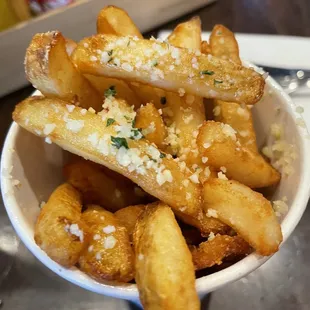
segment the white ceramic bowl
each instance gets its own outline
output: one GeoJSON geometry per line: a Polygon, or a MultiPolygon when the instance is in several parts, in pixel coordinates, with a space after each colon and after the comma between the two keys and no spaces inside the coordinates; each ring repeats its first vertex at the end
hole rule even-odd
{"type": "MultiPolygon", "coordinates": [[[[60,276],[75,284],[93,292],[138,302],[138,292],[136,286],[132,284],[117,286],[106,285],[97,282],[75,268],[67,269],[59,265],[48,257],[34,242],[34,224],[39,211],[39,205],[41,201],[46,201],[54,188],[62,182],[62,167],[66,160],[66,154],[58,146],[46,144],[44,140],[33,135],[13,123],[8,133],[3,150],[1,164],[1,187],[5,206],[10,219],[18,235],[29,250],[45,265],[60,276]],[[14,186],[14,180],[20,180],[21,187],[14,186]]],[[[295,145],[298,156],[293,165],[296,172],[287,178],[283,178],[272,200],[280,199],[285,195],[288,199],[289,211],[283,219],[281,224],[285,242],[298,223],[305,209],[309,197],[310,181],[310,165],[308,133],[306,129],[296,125],[296,120],[302,117],[295,110],[295,106],[289,97],[285,94],[274,80],[270,76],[267,80],[266,93],[262,101],[253,108],[255,125],[258,138],[258,145],[262,146],[268,138],[270,125],[275,122],[280,122],[284,124],[286,141],[295,145]],[[276,111],[280,107],[280,113],[276,111]]],[[[262,257],[253,253],[232,266],[211,275],[196,279],[197,290],[200,296],[247,275],[268,260],[268,257],[262,257]]]]}

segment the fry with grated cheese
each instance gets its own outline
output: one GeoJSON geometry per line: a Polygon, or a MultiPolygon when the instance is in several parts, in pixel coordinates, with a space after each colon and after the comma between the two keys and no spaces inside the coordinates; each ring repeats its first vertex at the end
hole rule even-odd
{"type": "Polygon", "coordinates": [[[130,37],[119,37],[111,35],[99,35],[81,40],[72,55],[73,62],[83,74],[89,74],[123,79],[127,81],[134,81],[175,92],[181,91],[202,97],[233,101],[246,104],[255,104],[262,96],[265,82],[262,76],[252,69],[219,59],[210,55],[202,55],[200,52],[177,48],[161,42],[130,37]],[[197,60],[195,67],[191,66],[193,59],[197,60]],[[99,56],[97,50],[102,51],[99,56]]]}

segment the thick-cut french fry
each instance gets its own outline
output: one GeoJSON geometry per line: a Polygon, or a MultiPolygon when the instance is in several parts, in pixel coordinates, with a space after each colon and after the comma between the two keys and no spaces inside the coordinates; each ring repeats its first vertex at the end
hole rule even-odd
{"type": "Polygon", "coordinates": [[[136,205],[134,206],[129,206],[120,210],[119,210],[114,214],[118,219],[122,225],[126,228],[131,238],[134,231],[135,225],[138,219],[138,218],[143,212],[146,208],[146,206],[144,205],[136,205]]]}
{"type": "Polygon", "coordinates": [[[141,203],[145,200],[140,196],[135,194],[134,189],[136,186],[128,180],[117,180],[105,173],[106,172],[97,165],[92,162],[81,159],[81,160],[70,163],[65,166],[63,170],[67,181],[69,183],[81,192],[83,196],[83,200],[84,204],[98,204],[113,212],[130,205],[141,203]]]}
{"type": "Polygon", "coordinates": [[[90,240],[88,248],[85,249],[80,257],[79,264],[80,269],[92,277],[99,281],[111,281],[128,282],[134,278],[134,253],[130,243],[129,235],[125,227],[121,225],[115,216],[111,213],[98,206],[92,205],[82,214],[82,218],[89,227],[90,235],[90,240]]]}
{"type": "Polygon", "coordinates": [[[248,149],[239,142],[232,127],[227,124],[211,121],[207,121],[200,129],[197,141],[199,149],[201,155],[207,158],[210,165],[218,169],[225,168],[227,177],[238,181],[252,188],[257,188],[270,186],[278,183],[280,179],[280,174],[258,154],[248,149]]]}
{"type": "Polygon", "coordinates": [[[191,255],[180,229],[170,208],[160,202],[158,205],[148,205],[147,208],[138,219],[134,233],[134,245],[136,257],[135,268],[136,266],[136,280],[142,305],[147,310],[167,309],[172,310],[187,309],[196,310],[200,309],[200,304],[195,287],[195,279],[194,268],[191,255]]]}
{"type": "Polygon", "coordinates": [[[145,138],[150,142],[155,144],[158,148],[163,149],[165,140],[167,133],[165,125],[161,116],[156,108],[153,103],[149,103],[144,106],[141,106],[137,111],[135,126],[137,128],[142,129],[142,133],[145,138]]]}
{"type": "Polygon", "coordinates": [[[211,50],[210,46],[207,41],[202,41],[201,44],[201,52],[204,54],[211,54],[211,50]]]}
{"type": "Polygon", "coordinates": [[[81,218],[82,202],[80,193],[69,184],[66,183],[56,188],[50,197],[47,202],[43,207],[36,222],[34,237],[35,241],[40,248],[45,251],[48,256],[61,265],[66,267],[70,267],[76,264],[83,249],[87,246],[88,238],[88,230],[81,218]]]}
{"type": "MultiPolygon", "coordinates": [[[[169,147],[173,146],[174,141],[177,147],[177,155],[184,159],[189,166],[195,165],[202,166],[202,164],[197,147],[196,140],[198,133],[198,128],[202,125],[205,118],[205,113],[203,101],[203,98],[188,95],[181,97],[174,93],[167,93],[167,107],[171,109],[171,115],[170,117],[172,124],[169,131],[174,130],[172,137],[169,134],[168,139],[169,147]]],[[[187,22],[179,24],[168,38],[169,43],[170,43],[177,47],[185,48],[200,51],[201,43],[201,23],[200,18],[193,18],[187,22]]]]}
{"type": "Polygon", "coordinates": [[[178,24],[174,31],[169,35],[168,39],[169,43],[176,47],[192,49],[200,51],[201,47],[201,21],[199,17],[193,17],[193,18],[186,22],[178,24]]]}
{"type": "Polygon", "coordinates": [[[107,6],[102,9],[99,13],[97,20],[97,33],[108,34],[106,33],[113,34],[119,36],[125,36],[129,35],[132,36],[136,36],[139,38],[143,38],[139,30],[127,13],[127,12],[115,6],[107,6]]]}
{"type": "Polygon", "coordinates": [[[112,87],[114,89],[116,93],[115,97],[120,98],[126,100],[129,105],[134,105],[136,109],[137,108],[141,106],[141,101],[139,98],[127,84],[122,80],[111,78],[102,77],[85,74],[84,76],[86,77],[91,84],[98,92],[103,97],[106,92],[106,91],[112,87]]]}
{"type": "MultiPolygon", "coordinates": [[[[126,126],[124,130],[113,122],[103,121],[104,114],[95,114],[77,107],[72,112],[68,112],[65,104],[62,100],[33,97],[25,100],[16,106],[13,118],[19,125],[38,136],[45,137],[70,152],[91,160],[123,175],[139,185],[147,192],[170,205],[174,209],[192,218],[200,219],[202,214],[201,186],[189,180],[186,188],[183,181],[191,178],[191,172],[183,165],[162,153],[145,139],[134,140],[139,137],[137,129],[126,126]],[[121,130],[122,135],[130,134],[132,139],[121,137],[117,131],[121,130]]],[[[118,110],[123,112],[118,116],[122,118],[127,117],[131,125],[133,115],[126,111],[118,110]]],[[[105,104],[109,102],[116,108],[121,101],[108,97],[105,104]]]]}
{"type": "Polygon", "coordinates": [[[238,44],[233,33],[229,29],[222,25],[215,25],[212,31],[209,39],[211,52],[215,56],[225,60],[230,60],[238,64],[242,64],[239,55],[239,49],[238,44]]]}
{"type": "Polygon", "coordinates": [[[32,83],[34,87],[41,91],[41,93],[50,98],[59,98],[73,103],[85,108],[91,107],[98,111],[101,111],[102,99],[100,95],[91,85],[88,81],[75,67],[68,56],[66,48],[68,47],[70,52],[69,44],[59,31],[51,32],[36,34],[33,38],[27,50],[25,60],[25,69],[28,80],[32,83]]]}
{"type": "Polygon", "coordinates": [[[216,235],[213,239],[203,242],[197,247],[191,247],[191,251],[194,264],[196,270],[207,268],[217,264],[218,266],[222,263],[225,258],[230,257],[235,257],[240,258],[243,256],[250,254],[252,250],[248,243],[243,240],[240,236],[216,235]]]}
{"type": "Polygon", "coordinates": [[[203,184],[204,207],[206,214],[210,216],[218,219],[230,226],[261,255],[270,255],[277,251],[282,239],[281,227],[278,222],[274,211],[270,202],[259,193],[255,192],[246,186],[236,181],[218,179],[214,178],[207,181],[203,184]]]}
{"type": "Polygon", "coordinates": [[[180,49],[158,41],[147,40],[130,37],[119,37],[111,35],[96,35],[89,38],[86,38],[79,43],[72,56],[73,61],[82,73],[123,79],[129,81],[135,81],[175,92],[184,92],[202,97],[221,99],[247,104],[255,104],[262,96],[265,83],[263,77],[252,69],[243,67],[230,62],[219,59],[210,55],[203,55],[199,52],[180,49]],[[100,56],[97,50],[101,51],[100,56]]]}
{"type": "MultiPolygon", "coordinates": [[[[247,106],[242,107],[234,102],[226,102],[219,100],[214,101],[215,106],[214,111],[215,120],[228,124],[234,128],[237,132],[237,136],[241,144],[246,146],[251,150],[255,152],[257,151],[256,138],[251,111],[247,106]]],[[[228,29],[222,25],[216,25],[213,29],[210,38],[210,46],[212,55],[227,60],[231,60],[237,64],[241,64],[241,59],[240,61],[238,44],[233,33],[228,29]]]]}

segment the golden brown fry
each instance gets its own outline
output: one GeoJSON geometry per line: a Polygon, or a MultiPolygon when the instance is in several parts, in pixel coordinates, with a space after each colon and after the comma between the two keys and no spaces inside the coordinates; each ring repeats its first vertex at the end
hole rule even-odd
{"type": "Polygon", "coordinates": [[[134,206],[129,206],[120,210],[119,210],[114,214],[120,222],[127,230],[131,238],[134,231],[135,225],[139,216],[141,215],[146,208],[146,206],[144,205],[136,205],[134,206]]]}
{"type": "MultiPolygon", "coordinates": [[[[49,137],[52,141],[68,151],[105,166],[129,178],[147,192],[170,205],[173,209],[178,210],[187,216],[199,219],[202,213],[201,202],[201,185],[189,181],[185,190],[183,182],[191,176],[191,172],[186,167],[180,168],[180,163],[161,153],[145,139],[135,140],[127,139],[128,151],[124,145],[125,141],[117,139],[116,125],[106,126],[102,118],[104,114],[94,114],[77,107],[69,114],[64,101],[37,97],[32,97],[25,100],[16,106],[13,118],[19,125],[31,132],[42,137],[49,137]],[[46,124],[52,124],[55,130],[46,132],[46,124]],[[187,199],[188,193],[191,199],[187,199]]],[[[114,98],[113,106],[122,103],[114,98]]],[[[122,112],[122,116],[127,115],[122,112]]]]}
{"type": "Polygon", "coordinates": [[[92,87],[88,81],[76,68],[72,63],[67,53],[66,46],[66,40],[59,31],[36,34],[33,38],[27,50],[25,60],[25,69],[28,80],[45,96],[51,98],[58,98],[76,104],[87,109],[91,107],[98,111],[101,111],[102,99],[98,92],[92,87]]]}
{"type": "Polygon", "coordinates": [[[201,44],[201,52],[204,54],[211,54],[211,50],[210,46],[207,41],[202,41],[201,44]]]}
{"type": "Polygon", "coordinates": [[[209,43],[210,41],[210,47],[212,55],[225,60],[230,60],[238,64],[241,64],[241,61],[239,57],[239,49],[238,44],[233,33],[229,29],[222,25],[215,25],[211,33],[209,43]]]}
{"type": "Polygon", "coordinates": [[[237,139],[234,130],[229,125],[212,121],[207,121],[200,129],[197,141],[199,149],[201,155],[208,158],[208,164],[218,169],[222,167],[227,170],[226,174],[228,178],[236,180],[252,188],[257,188],[270,186],[278,183],[280,179],[280,174],[258,154],[251,151],[241,144],[237,139]]]}
{"type": "Polygon", "coordinates": [[[80,193],[69,184],[64,184],[58,187],[57,187],[41,210],[35,226],[34,238],[37,245],[52,259],[61,265],[66,267],[70,267],[76,264],[82,251],[86,247],[88,240],[88,233],[87,228],[81,218],[82,203],[80,193]]]}
{"type": "Polygon", "coordinates": [[[121,180],[117,180],[105,173],[105,171],[98,165],[92,162],[81,159],[81,160],[66,165],[63,170],[67,182],[69,183],[81,192],[83,196],[83,200],[84,204],[98,204],[113,212],[114,212],[129,205],[141,203],[145,200],[140,195],[136,195],[134,189],[136,186],[128,180],[125,179],[121,180]]]}
{"type": "Polygon", "coordinates": [[[156,205],[148,205],[146,209],[139,218],[136,225],[134,233],[134,243],[136,258],[135,266],[136,268],[136,280],[142,304],[145,310],[166,309],[172,310],[177,309],[200,309],[200,304],[195,287],[195,279],[194,268],[190,252],[179,227],[170,208],[162,203],[156,205]]]}
{"type": "MultiPolygon", "coordinates": [[[[237,136],[241,144],[248,147],[251,151],[257,152],[256,139],[251,111],[247,106],[241,107],[237,104],[232,102],[226,102],[219,100],[214,101],[215,106],[214,111],[215,120],[228,124],[234,128],[237,132],[237,136]]],[[[237,64],[241,64],[241,59],[240,61],[238,44],[233,33],[228,29],[222,25],[216,25],[213,30],[210,37],[210,46],[212,55],[227,60],[231,60],[237,64]]]]}
{"type": "Polygon", "coordinates": [[[169,43],[177,47],[184,48],[195,49],[200,51],[201,45],[201,22],[200,18],[197,16],[192,18],[188,21],[183,23],[178,24],[174,31],[169,35],[168,39],[169,43]]]}
{"type": "Polygon", "coordinates": [[[100,11],[97,20],[97,33],[102,34],[107,34],[107,33],[119,36],[136,36],[139,38],[143,38],[139,30],[132,20],[129,16],[127,12],[115,6],[107,6],[100,11]]]}
{"type": "Polygon", "coordinates": [[[239,258],[246,255],[250,254],[252,250],[248,243],[243,240],[240,236],[216,235],[213,239],[203,242],[197,247],[192,247],[191,251],[194,264],[196,270],[198,270],[210,267],[221,264],[225,258],[230,257],[235,257],[239,258]]]}
{"type": "Polygon", "coordinates": [[[134,276],[134,253],[130,243],[129,236],[126,228],[121,225],[115,216],[111,213],[98,206],[92,205],[82,214],[82,218],[89,227],[90,233],[90,240],[88,248],[85,249],[79,260],[79,265],[80,269],[92,277],[99,281],[110,281],[127,282],[132,280],[134,276]]]}
{"type": "Polygon", "coordinates": [[[142,133],[146,139],[150,142],[155,144],[158,148],[163,149],[165,139],[167,135],[167,131],[162,118],[155,106],[151,103],[149,103],[144,106],[141,106],[137,111],[136,120],[135,124],[136,128],[142,129],[142,133]]]}
{"type": "Polygon", "coordinates": [[[281,228],[279,224],[270,202],[259,193],[255,192],[246,186],[236,181],[212,178],[203,184],[204,207],[206,214],[220,220],[230,226],[261,255],[270,255],[277,251],[282,239],[281,228]]]}
{"type": "MultiPolygon", "coordinates": [[[[195,165],[201,167],[202,163],[197,148],[196,139],[198,132],[198,128],[202,125],[205,118],[205,113],[203,101],[203,98],[188,95],[181,97],[174,93],[167,93],[167,108],[171,108],[171,114],[170,118],[172,126],[177,137],[175,140],[175,135],[169,137],[168,142],[168,146],[173,148],[173,143],[175,142],[177,146],[176,152],[172,151],[175,154],[184,159],[189,166],[195,165]]],[[[200,51],[201,41],[201,23],[200,18],[193,18],[187,22],[178,25],[168,38],[169,42],[177,47],[189,48],[190,49],[200,51]]]]}
{"type": "Polygon", "coordinates": [[[202,97],[226,100],[247,104],[254,104],[262,97],[265,82],[262,76],[250,68],[246,68],[208,55],[200,55],[195,51],[173,47],[165,43],[129,37],[119,37],[111,35],[96,35],[80,41],[72,56],[73,61],[82,73],[123,79],[129,81],[134,81],[175,92],[182,91],[202,97]],[[98,58],[98,50],[102,50],[102,56],[98,58]],[[192,66],[194,59],[196,64],[192,66]]]}

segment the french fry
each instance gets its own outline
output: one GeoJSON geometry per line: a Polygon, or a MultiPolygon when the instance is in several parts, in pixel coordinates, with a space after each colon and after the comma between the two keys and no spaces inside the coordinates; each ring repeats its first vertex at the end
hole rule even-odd
{"type": "Polygon", "coordinates": [[[125,227],[121,225],[115,216],[111,213],[98,206],[90,205],[82,215],[82,218],[89,227],[90,235],[90,241],[87,247],[83,252],[79,260],[79,266],[82,271],[99,281],[107,281],[130,282],[134,277],[134,253],[130,243],[129,235],[125,227]]]}
{"type": "Polygon", "coordinates": [[[235,257],[240,258],[243,256],[250,254],[252,250],[248,243],[243,240],[240,236],[216,235],[213,239],[203,242],[197,247],[191,247],[191,251],[194,264],[196,270],[199,270],[222,264],[223,260],[228,257],[235,257]]]}
{"type": "Polygon", "coordinates": [[[243,67],[208,55],[201,55],[195,51],[173,47],[165,43],[129,37],[119,37],[111,35],[96,35],[80,41],[72,56],[73,61],[82,73],[123,79],[127,81],[134,81],[175,92],[181,91],[190,94],[202,97],[213,98],[247,104],[255,104],[262,96],[265,83],[263,77],[252,69],[243,67]],[[98,56],[98,50],[102,52],[98,56]],[[193,68],[193,60],[196,64],[193,68]]]}
{"type": "MultiPolygon", "coordinates": [[[[102,120],[104,114],[95,114],[77,107],[69,114],[64,102],[60,100],[35,97],[31,97],[18,104],[13,114],[13,118],[20,126],[37,135],[46,138],[72,153],[93,161],[119,173],[130,179],[147,192],[170,205],[174,209],[186,215],[191,218],[200,219],[202,212],[201,189],[200,185],[189,181],[185,190],[184,180],[188,180],[192,173],[184,166],[157,150],[157,148],[144,139],[135,140],[118,138],[117,127],[102,120]]],[[[122,102],[111,98],[107,100],[115,107],[122,102]]],[[[126,110],[120,110],[122,118],[127,114],[126,110]]],[[[137,130],[132,127],[132,133],[136,134],[137,130]]],[[[133,119],[129,118],[130,124],[133,119]]]]}
{"type": "Polygon", "coordinates": [[[35,229],[34,238],[37,245],[52,259],[61,265],[66,267],[70,267],[76,264],[83,249],[87,246],[88,238],[88,232],[87,227],[81,218],[82,202],[80,193],[69,184],[65,183],[55,189],[45,205],[43,206],[35,225],[35,229]]]}
{"type": "Polygon", "coordinates": [[[207,41],[202,41],[201,44],[201,52],[204,54],[211,54],[211,50],[210,46],[207,41]]]}
{"type": "Polygon", "coordinates": [[[252,190],[246,186],[236,181],[211,178],[203,184],[204,207],[206,214],[220,220],[231,227],[260,254],[268,256],[276,252],[282,240],[281,228],[277,220],[275,213],[272,208],[271,203],[260,194],[252,190]]]}
{"type": "Polygon", "coordinates": [[[129,206],[120,210],[119,210],[114,214],[122,225],[126,228],[131,238],[134,231],[135,225],[138,219],[138,218],[143,212],[146,208],[146,206],[144,205],[137,205],[133,206],[129,206]]]}
{"type": "Polygon", "coordinates": [[[195,287],[195,279],[194,268],[191,255],[180,229],[170,208],[162,203],[155,205],[149,205],[138,219],[134,233],[134,245],[136,257],[135,263],[136,273],[135,277],[139,292],[141,302],[145,310],[166,309],[172,310],[177,309],[200,309],[200,304],[195,287]]]}
{"type": "Polygon", "coordinates": [[[99,13],[97,20],[97,33],[107,34],[111,34],[119,36],[136,36],[142,39],[143,37],[137,27],[127,13],[127,12],[115,6],[107,6],[102,9],[99,13]]]}
{"type": "Polygon", "coordinates": [[[207,158],[209,164],[219,170],[223,167],[226,171],[227,177],[238,181],[252,188],[258,188],[270,186],[278,183],[280,179],[280,173],[277,171],[258,154],[241,145],[241,144],[236,137],[235,132],[229,125],[212,121],[208,121],[200,128],[197,142],[199,149],[201,155],[207,158]]]}
{"type": "Polygon", "coordinates": [[[137,111],[135,126],[140,129],[142,129],[142,133],[146,139],[150,142],[155,144],[158,148],[163,149],[164,147],[165,140],[167,133],[165,125],[161,116],[156,108],[153,103],[149,103],[140,107],[137,111]]]}
{"type": "Polygon", "coordinates": [[[101,111],[102,99],[100,95],[83,76],[76,68],[71,61],[67,53],[67,47],[70,50],[74,44],[67,42],[60,32],[54,31],[45,33],[37,34],[33,37],[31,42],[26,52],[25,63],[25,69],[28,80],[45,96],[51,98],[58,98],[78,105],[87,109],[91,107],[98,111],[101,111]]]}
{"type": "Polygon", "coordinates": [[[136,109],[140,107],[142,101],[139,98],[127,84],[122,80],[111,78],[102,77],[86,74],[85,73],[85,77],[98,92],[101,96],[104,96],[105,92],[112,87],[115,89],[116,93],[115,97],[117,98],[124,99],[129,105],[133,105],[136,109]]]}
{"type": "MultiPolygon", "coordinates": [[[[251,151],[257,152],[256,138],[251,111],[247,106],[242,107],[234,102],[227,102],[219,100],[215,100],[214,103],[215,106],[214,111],[215,120],[228,124],[234,128],[237,132],[237,136],[241,144],[248,147],[251,151]]],[[[210,48],[212,55],[227,60],[231,60],[236,63],[241,65],[241,61],[239,55],[239,47],[234,35],[231,31],[222,25],[216,25],[213,30],[210,36],[210,48]]]]}
{"type": "Polygon", "coordinates": [[[69,183],[81,192],[83,196],[83,200],[84,204],[97,204],[104,207],[108,210],[114,212],[129,205],[141,203],[146,199],[140,195],[136,195],[134,189],[136,186],[128,180],[124,178],[123,180],[118,179],[118,180],[106,174],[104,170],[94,163],[82,159],[68,164],[63,168],[64,175],[68,183],[69,183]]]}

